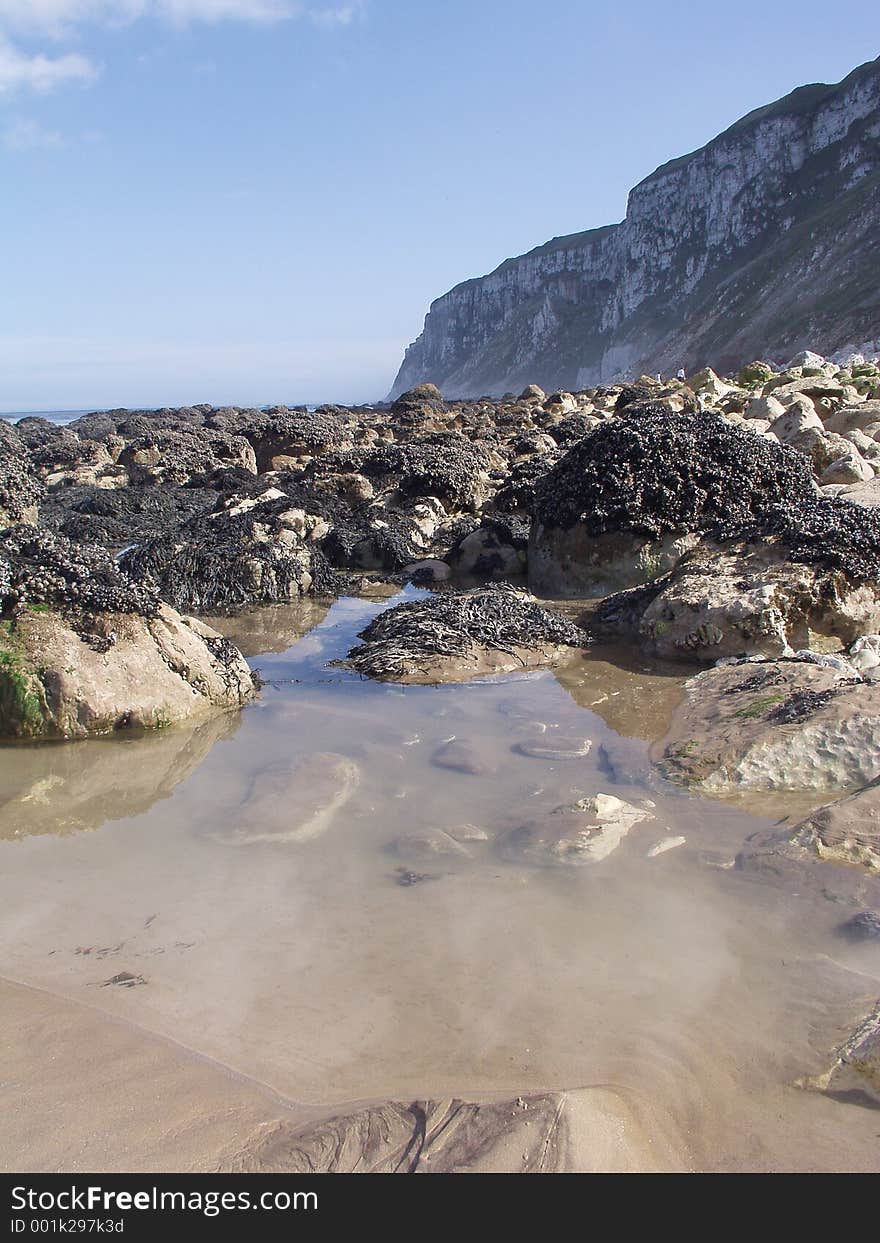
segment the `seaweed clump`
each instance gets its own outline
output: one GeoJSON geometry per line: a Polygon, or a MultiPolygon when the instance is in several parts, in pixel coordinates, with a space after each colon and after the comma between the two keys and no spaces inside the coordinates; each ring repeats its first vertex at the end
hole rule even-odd
{"type": "Polygon", "coordinates": [[[412,662],[437,657],[475,658],[480,648],[515,654],[517,649],[536,649],[547,646],[584,646],[588,641],[586,633],[567,618],[543,608],[528,594],[503,582],[490,587],[441,593],[423,600],[405,602],[381,613],[357,636],[365,641],[349,652],[347,663],[359,673],[369,677],[394,679],[404,674],[412,662]]]}

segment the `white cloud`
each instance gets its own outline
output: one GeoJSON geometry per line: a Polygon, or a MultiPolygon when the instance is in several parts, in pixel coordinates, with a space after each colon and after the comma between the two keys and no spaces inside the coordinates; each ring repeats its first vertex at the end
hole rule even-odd
{"type": "Polygon", "coordinates": [[[57,149],[65,145],[62,136],[59,132],[45,128],[40,123],[30,119],[19,117],[11,121],[0,134],[0,142],[5,149],[15,152],[21,152],[39,149],[57,149]]]}
{"type": "Polygon", "coordinates": [[[25,88],[44,93],[63,83],[78,81],[85,82],[93,80],[97,74],[97,68],[89,59],[78,53],[69,53],[54,57],[39,53],[26,53],[8,43],[0,37],[0,95],[25,88]]]}
{"type": "Polygon", "coordinates": [[[350,0],[346,4],[326,5],[306,4],[298,0],[0,0],[0,94],[19,89],[47,91],[65,82],[93,80],[97,75],[98,69],[87,56],[72,52],[60,55],[48,55],[42,51],[26,51],[10,43],[8,36],[59,40],[78,37],[82,27],[89,25],[118,26],[149,18],[176,26],[234,21],[265,25],[295,18],[307,18],[317,25],[328,28],[348,26],[363,9],[363,0],[350,0]]]}
{"type": "Polygon", "coordinates": [[[359,16],[363,9],[363,4],[357,0],[351,3],[329,7],[310,8],[307,15],[314,24],[325,27],[347,26],[359,16]]]}
{"type": "Polygon", "coordinates": [[[141,18],[151,17],[177,24],[231,20],[260,23],[274,22],[300,15],[304,7],[298,0],[0,0],[0,26],[20,34],[42,35],[55,38],[62,37],[84,24],[123,25],[141,18]]]}

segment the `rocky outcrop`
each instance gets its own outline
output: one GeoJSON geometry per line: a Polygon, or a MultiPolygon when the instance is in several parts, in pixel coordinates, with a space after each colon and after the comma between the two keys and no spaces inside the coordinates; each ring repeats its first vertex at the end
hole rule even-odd
{"type": "Polygon", "coordinates": [[[880,60],[859,67],[836,86],[810,85],[746,116],[700,150],[662,166],[632,190],[623,223],[555,239],[521,257],[505,261],[488,276],[465,282],[432,303],[421,337],[406,351],[392,394],[430,378],[448,394],[502,393],[535,381],[548,391],[585,388],[627,374],[690,371],[706,364],[734,369],[756,357],[786,358],[803,347],[840,351],[880,339],[880,302],[873,254],[880,225],[880,60]]]}
{"type": "Polygon", "coordinates": [[[503,836],[498,847],[503,858],[516,862],[548,867],[581,866],[600,862],[617,849],[634,825],[654,817],[647,809],[634,806],[610,795],[600,793],[569,806],[560,806],[548,814],[529,817],[503,836]]]}
{"type": "Polygon", "coordinates": [[[642,589],[636,588],[604,599],[591,621],[594,632],[634,639],[646,654],[660,658],[713,663],[720,658],[745,655],[784,656],[810,646],[813,633],[838,640],[847,647],[880,627],[880,588],[874,580],[850,585],[842,575],[828,575],[822,568],[791,560],[784,545],[772,541],[726,546],[707,541],[684,556],[670,573],[642,589]]]}
{"type": "Polygon", "coordinates": [[[22,525],[4,532],[0,561],[0,735],[28,738],[75,738],[127,728],[161,728],[192,717],[239,707],[255,694],[255,683],[245,660],[230,642],[194,618],[184,617],[158,599],[151,587],[131,581],[104,550],[94,546],[73,546],[65,538],[22,525]]]}
{"type": "Polygon", "coordinates": [[[732,534],[776,512],[789,511],[817,493],[805,456],[732,424],[720,414],[672,413],[659,402],[632,406],[579,441],[536,485],[529,553],[529,582],[535,589],[551,595],[599,595],[642,583],[671,568],[704,534],[720,528],[732,534]]]}

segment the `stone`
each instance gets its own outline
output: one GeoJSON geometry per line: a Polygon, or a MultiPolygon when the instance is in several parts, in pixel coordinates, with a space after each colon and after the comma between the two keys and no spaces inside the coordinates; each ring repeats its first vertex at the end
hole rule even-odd
{"type": "Polygon", "coordinates": [[[811,631],[850,644],[862,634],[880,628],[880,586],[867,582],[850,585],[838,577],[829,591],[825,572],[819,567],[791,560],[785,548],[767,544],[720,546],[708,540],[680,560],[674,570],[654,583],[607,598],[592,617],[593,632],[637,639],[645,653],[659,658],[713,662],[723,657],[747,655],[783,656],[809,646],[811,631]]]}
{"type": "Polygon", "coordinates": [[[589,754],[592,747],[592,740],[575,737],[560,737],[551,732],[518,741],[513,748],[517,753],[534,758],[557,761],[581,758],[589,754]]]}
{"type": "Polygon", "coordinates": [[[440,858],[455,858],[460,859],[469,857],[469,853],[465,846],[449,833],[439,829],[429,829],[403,834],[396,838],[391,846],[399,857],[417,862],[422,862],[440,858]]]}
{"type": "Polygon", "coordinates": [[[650,858],[654,858],[671,850],[676,849],[686,844],[686,838],[682,836],[671,836],[663,839],[650,848],[646,853],[646,857],[650,858]]]}
{"type": "Polygon", "coordinates": [[[875,476],[874,468],[861,455],[853,445],[847,455],[836,459],[821,474],[819,479],[820,485],[862,483],[871,481],[875,476]]]}
{"type": "Polygon", "coordinates": [[[502,856],[509,861],[540,866],[581,866],[600,862],[616,850],[635,824],[654,818],[651,812],[624,802],[616,797],[602,793],[569,806],[560,806],[548,814],[529,817],[501,836],[497,845],[502,856]]]}
{"type": "Polygon", "coordinates": [[[856,1102],[874,1108],[880,1108],[880,1002],[863,1019],[848,1038],[837,1050],[829,1069],[823,1074],[800,1081],[800,1086],[823,1092],[834,1098],[856,1102]]]}
{"type": "Polygon", "coordinates": [[[863,866],[871,871],[880,872],[880,764],[877,777],[861,790],[818,809],[795,827],[791,839],[793,844],[806,848],[823,859],[863,866]]]}
{"type": "Polygon", "coordinates": [[[359,783],[360,769],[351,759],[337,754],[316,752],[273,764],[255,775],[239,809],[232,814],[229,830],[220,830],[214,835],[226,844],[234,845],[306,843],[322,835],[348,801],[359,783]]]}
{"type": "Polygon", "coordinates": [[[857,790],[871,783],[880,771],[880,685],[863,682],[846,661],[820,657],[726,663],[702,672],[685,684],[685,697],[675,713],[667,735],[652,751],[663,772],[674,781],[716,796],[744,791],[813,791],[832,794],[857,790]]]}
{"type": "Polygon", "coordinates": [[[442,744],[432,755],[432,763],[438,767],[470,775],[492,775],[499,769],[496,758],[486,744],[478,740],[453,738],[442,744]]]}
{"type": "Polygon", "coordinates": [[[256,695],[253,677],[245,661],[235,647],[215,631],[161,603],[153,616],[110,612],[91,615],[88,636],[84,637],[59,612],[22,609],[0,625],[0,733],[23,738],[78,738],[132,728],[161,729],[202,715],[238,709],[256,695]]]}

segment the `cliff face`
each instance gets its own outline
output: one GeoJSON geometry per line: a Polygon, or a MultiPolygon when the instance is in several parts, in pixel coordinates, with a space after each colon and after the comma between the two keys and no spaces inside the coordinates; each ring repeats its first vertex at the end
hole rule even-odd
{"type": "Polygon", "coordinates": [[[393,396],[422,381],[434,381],[448,396],[504,393],[534,381],[549,389],[588,387],[623,374],[691,369],[707,364],[728,371],[757,356],[785,359],[804,347],[828,353],[880,339],[880,58],[855,70],[837,86],[809,85],[747,116],[697,152],[665,164],[631,191],[623,223],[553,240],[523,256],[506,261],[488,276],[463,282],[431,305],[422,334],[408,349],[392,390],[393,396]]]}

